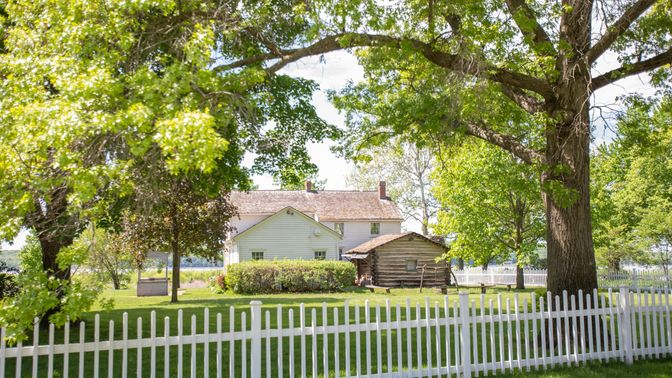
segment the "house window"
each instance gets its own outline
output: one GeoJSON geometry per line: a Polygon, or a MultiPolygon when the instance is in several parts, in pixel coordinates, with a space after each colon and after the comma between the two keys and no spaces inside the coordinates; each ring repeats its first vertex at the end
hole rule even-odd
{"type": "Polygon", "coordinates": [[[326,250],[316,250],[314,253],[316,261],[317,260],[325,260],[326,258],[326,250]]]}
{"type": "Polygon", "coordinates": [[[338,254],[339,260],[343,260],[342,253],[343,255],[343,248],[341,247],[338,249],[339,255],[338,254]]]}
{"type": "Polygon", "coordinates": [[[380,233],[380,223],[376,222],[370,224],[370,234],[373,235],[379,235],[380,233]]]}
{"type": "Polygon", "coordinates": [[[262,251],[253,251],[251,252],[252,258],[252,260],[263,260],[264,258],[264,252],[262,251]]]}
{"type": "Polygon", "coordinates": [[[406,271],[409,272],[417,272],[417,260],[406,260],[406,271]]]}
{"type": "Polygon", "coordinates": [[[342,236],[344,235],[344,223],[335,223],[335,227],[334,228],[336,232],[342,236]]]}

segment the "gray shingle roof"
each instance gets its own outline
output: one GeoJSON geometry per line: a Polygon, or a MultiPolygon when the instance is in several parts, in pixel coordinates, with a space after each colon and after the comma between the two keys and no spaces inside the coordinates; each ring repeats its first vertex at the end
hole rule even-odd
{"type": "Polygon", "coordinates": [[[425,236],[419,234],[415,232],[405,232],[407,233],[395,234],[388,234],[377,237],[359,245],[347,251],[346,250],[346,254],[365,254],[381,246],[391,242],[409,235],[422,239],[440,246],[445,249],[449,249],[446,246],[440,243],[425,236]]]}
{"type": "Polygon", "coordinates": [[[254,214],[273,214],[288,206],[292,207],[306,214],[317,214],[320,221],[329,220],[402,220],[401,215],[394,202],[388,199],[380,199],[378,191],[333,191],[329,190],[308,192],[304,190],[287,191],[279,190],[258,190],[247,192],[231,192],[231,202],[237,207],[239,215],[254,214]]]}

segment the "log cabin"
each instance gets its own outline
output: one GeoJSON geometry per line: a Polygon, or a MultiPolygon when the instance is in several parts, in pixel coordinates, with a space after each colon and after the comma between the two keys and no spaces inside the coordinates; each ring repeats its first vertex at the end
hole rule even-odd
{"type": "Polygon", "coordinates": [[[362,244],[347,251],[344,256],[352,261],[357,267],[357,282],[361,285],[371,285],[385,287],[419,287],[422,279],[424,287],[446,287],[449,283],[449,266],[445,260],[436,261],[449,249],[443,244],[414,232],[383,235],[362,244]]]}

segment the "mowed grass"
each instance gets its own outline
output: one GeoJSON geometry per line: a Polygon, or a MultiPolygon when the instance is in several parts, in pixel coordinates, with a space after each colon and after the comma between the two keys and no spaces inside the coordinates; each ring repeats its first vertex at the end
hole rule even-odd
{"type": "MultiPolygon", "coordinates": [[[[94,341],[94,320],[97,313],[100,318],[100,340],[107,340],[110,330],[110,321],[114,321],[113,335],[116,341],[122,338],[123,313],[127,313],[129,338],[138,338],[137,318],[142,317],[142,337],[149,338],[150,314],[155,311],[157,320],[156,335],[163,336],[166,316],[170,318],[168,330],[171,336],[177,335],[178,311],[183,311],[183,334],[192,334],[192,316],[196,316],[195,333],[202,333],[204,328],[204,308],[208,308],[210,315],[208,326],[211,333],[217,331],[217,314],[221,313],[223,331],[229,331],[231,307],[236,312],[232,322],[236,331],[242,330],[241,315],[245,313],[248,330],[250,322],[250,300],[261,300],[264,325],[267,315],[271,328],[277,327],[277,305],[282,305],[283,328],[288,327],[288,312],[293,311],[294,327],[300,324],[300,303],[305,305],[305,324],[310,327],[315,311],[315,325],[334,324],[336,315],[339,323],[345,322],[344,302],[349,301],[349,322],[355,323],[355,308],[358,307],[359,321],[366,322],[365,303],[369,302],[370,320],[375,322],[379,310],[381,322],[387,320],[386,301],[391,301],[391,320],[396,320],[396,305],[400,306],[400,320],[408,319],[405,307],[408,299],[411,306],[409,313],[411,319],[424,316],[427,302],[434,318],[436,305],[444,314],[444,295],[432,289],[425,289],[422,294],[416,289],[395,289],[389,294],[354,288],[340,293],[318,294],[284,294],[251,296],[213,293],[207,289],[185,289],[177,304],[171,304],[168,297],[136,297],[134,288],[119,291],[105,290],[103,297],[115,299],[115,308],[111,310],[96,308],[83,316],[85,341],[94,341]]],[[[350,374],[357,374],[356,353],[360,353],[360,373],[365,374],[369,371],[377,373],[379,365],[384,373],[388,370],[386,331],[381,333],[380,360],[377,355],[377,332],[370,332],[371,357],[368,361],[365,355],[367,340],[364,332],[360,333],[360,344],[357,345],[355,332],[350,334],[350,374]]],[[[312,351],[314,343],[317,354],[316,367],[319,376],[324,376],[323,352],[324,348],[323,337],[309,337],[305,339],[306,363],[302,366],[300,357],[301,337],[294,338],[294,358],[295,374],[300,374],[305,367],[308,376],[313,372],[312,351]]],[[[430,354],[434,365],[438,364],[435,329],[429,342],[431,353],[427,352],[427,332],[424,328],[410,330],[412,367],[425,366],[430,354]],[[420,353],[417,347],[420,336],[420,353]]],[[[531,290],[517,292],[493,287],[482,299],[487,314],[491,300],[496,310],[500,298],[505,309],[508,299],[512,312],[517,295],[519,308],[525,305],[530,309],[531,290]]],[[[281,359],[286,371],[290,363],[289,337],[282,339],[282,352],[278,358],[278,339],[271,339],[269,346],[271,353],[268,357],[275,377],[278,363],[281,359]]],[[[571,374],[584,372],[590,377],[603,375],[592,375],[595,369],[609,375],[612,368],[620,372],[629,370],[619,365],[594,365],[547,372],[548,376],[562,377],[571,370],[571,374]]],[[[654,377],[658,370],[672,373],[672,363],[668,362],[644,362],[654,377]]],[[[330,360],[327,375],[334,376],[334,362],[335,338],[330,334],[326,348],[330,360]]],[[[143,348],[141,361],[143,376],[150,376],[150,348],[143,348]]],[[[241,361],[242,344],[239,340],[235,345],[235,376],[240,376],[243,368],[241,361]]],[[[345,335],[341,335],[338,341],[340,371],[344,376],[345,362],[345,335]]],[[[203,376],[204,346],[199,344],[196,348],[197,376],[203,376]]],[[[137,366],[137,349],[131,349],[127,354],[129,373],[135,374],[137,366]]],[[[392,369],[396,371],[397,359],[396,337],[399,330],[393,329],[390,333],[392,344],[392,369]]],[[[84,376],[93,376],[93,353],[85,353],[84,358],[84,376]]],[[[183,371],[185,376],[189,376],[191,347],[183,346],[183,371]]],[[[108,371],[108,351],[99,354],[99,372],[105,377],[108,371]]],[[[176,375],[178,352],[176,347],[169,349],[171,376],[176,375]]],[[[481,311],[480,290],[470,289],[470,294],[476,314],[481,311]]],[[[406,341],[409,332],[403,328],[401,353],[406,367],[409,350],[406,341]]],[[[157,376],[163,376],[164,349],[157,347],[157,376]]],[[[120,375],[122,352],[117,350],[113,355],[114,376],[120,375]]],[[[20,375],[30,375],[33,358],[23,358],[20,375]]],[[[69,356],[70,374],[75,377],[79,361],[77,353],[69,356]]],[[[48,360],[46,356],[38,359],[39,376],[46,376],[48,360]]],[[[214,369],[216,358],[216,344],[212,343],[209,348],[210,370],[214,369]]],[[[63,359],[58,357],[53,360],[55,376],[62,376],[63,359]]],[[[79,324],[72,324],[70,334],[71,343],[79,340],[79,324]]],[[[230,345],[226,341],[222,346],[224,366],[228,366],[230,345]]],[[[454,288],[448,294],[450,313],[458,296],[454,288]]],[[[441,347],[441,361],[445,365],[445,334],[438,340],[441,347]]],[[[451,326],[449,343],[454,366],[454,334],[451,326]]],[[[15,361],[7,360],[7,375],[12,375],[15,370],[15,361]]],[[[41,330],[39,344],[45,344],[48,339],[48,331],[41,330]]],[[[57,330],[54,338],[56,343],[63,342],[63,330],[57,330]]],[[[521,329],[521,340],[524,334],[533,339],[532,329],[521,329]]],[[[266,360],[266,340],[262,345],[262,354],[266,360]]],[[[249,359],[250,342],[245,345],[249,359]]],[[[31,345],[33,340],[27,340],[23,345],[31,345]]],[[[517,349],[513,348],[513,358],[517,356],[517,349]]],[[[265,376],[266,362],[261,366],[265,376]]],[[[494,353],[499,356],[499,344],[494,353]]],[[[490,360],[491,351],[487,350],[486,354],[490,360]]],[[[479,361],[484,356],[479,352],[479,361]]],[[[514,325],[513,334],[517,333],[514,325]]]]}

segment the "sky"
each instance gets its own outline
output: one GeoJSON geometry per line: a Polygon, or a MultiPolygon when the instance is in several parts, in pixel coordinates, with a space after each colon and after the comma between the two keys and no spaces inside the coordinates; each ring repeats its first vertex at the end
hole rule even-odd
{"type": "MultiPolygon", "coordinates": [[[[326,94],[326,90],[337,90],[342,88],[350,81],[356,82],[363,80],[363,70],[352,53],[344,51],[337,51],[326,54],[322,57],[309,57],[288,65],[280,73],[314,80],[319,86],[319,90],[314,93],[313,102],[318,114],[328,122],[340,127],[344,127],[344,118],[328,100],[326,94]]],[[[648,75],[639,75],[622,80],[595,93],[592,102],[594,107],[593,116],[596,127],[593,146],[609,142],[614,135],[597,116],[599,112],[595,107],[600,106],[613,123],[614,110],[623,109],[615,99],[627,93],[639,92],[644,95],[653,95],[654,91],[648,84],[648,75]]],[[[346,186],[345,179],[346,175],[352,168],[352,164],[334,155],[329,148],[335,144],[332,140],[308,145],[308,150],[312,160],[319,167],[319,180],[326,180],[326,189],[336,190],[351,189],[346,186]]],[[[614,55],[605,54],[600,63],[594,70],[594,76],[618,67],[619,63],[614,55]]],[[[270,175],[261,175],[252,177],[260,189],[277,189],[270,175]]],[[[3,249],[14,249],[21,248],[25,242],[26,233],[22,232],[11,246],[6,243],[1,244],[3,249]]],[[[419,223],[407,222],[403,225],[406,230],[419,231],[420,227],[419,223]]],[[[244,164],[252,165],[252,156],[245,158],[244,164]]]]}

